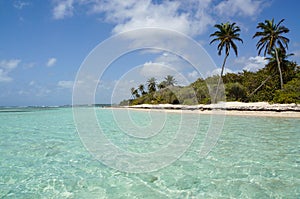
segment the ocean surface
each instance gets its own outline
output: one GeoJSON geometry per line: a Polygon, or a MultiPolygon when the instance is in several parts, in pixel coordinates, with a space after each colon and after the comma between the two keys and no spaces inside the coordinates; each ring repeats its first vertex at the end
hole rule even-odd
{"type": "MultiPolygon", "coordinates": [[[[173,161],[161,168],[148,172],[134,172],[137,162],[123,163],[118,161],[118,156],[111,157],[111,161],[116,161],[115,168],[101,161],[102,156],[97,157],[87,149],[81,139],[82,134],[78,132],[74,122],[72,108],[43,108],[34,107],[30,108],[0,108],[0,198],[131,198],[151,198],[155,199],[178,198],[300,198],[300,119],[263,117],[226,116],[223,128],[217,143],[206,157],[200,157],[199,153],[212,120],[210,115],[186,114],[182,123],[182,114],[157,112],[151,114],[146,111],[140,111],[114,110],[106,108],[96,108],[95,113],[103,134],[112,144],[122,150],[137,154],[146,153],[154,154],[162,148],[167,146],[180,129],[188,136],[190,131],[196,131],[194,138],[186,150],[173,161]],[[129,166],[132,172],[125,171],[129,166]],[[155,121],[158,125],[152,125],[155,121]],[[130,120],[125,119],[128,115],[130,120]]],[[[178,137],[184,140],[185,136],[178,137]]]]}

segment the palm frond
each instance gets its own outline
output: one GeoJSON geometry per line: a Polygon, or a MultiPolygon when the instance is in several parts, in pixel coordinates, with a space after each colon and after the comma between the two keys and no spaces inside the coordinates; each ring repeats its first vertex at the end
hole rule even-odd
{"type": "Polygon", "coordinates": [[[238,55],[237,51],[237,47],[235,43],[234,42],[235,40],[243,43],[243,41],[240,37],[239,31],[240,32],[241,31],[239,26],[235,25],[237,24],[235,23],[225,22],[227,23],[223,23],[214,25],[215,28],[217,28],[217,31],[216,31],[209,36],[211,37],[215,37],[210,42],[210,44],[215,43],[213,42],[219,41],[219,43],[217,47],[218,53],[218,55],[221,55],[224,48],[225,46],[225,53],[228,54],[229,54],[230,49],[233,48],[235,54],[238,55]]]}
{"type": "Polygon", "coordinates": [[[258,41],[256,45],[258,52],[258,54],[262,54],[261,53],[264,48],[264,55],[269,54],[270,54],[272,50],[278,47],[283,48],[288,48],[289,39],[281,35],[281,34],[288,33],[289,29],[280,24],[284,23],[284,19],[280,20],[277,24],[275,22],[274,24],[274,19],[270,20],[265,20],[264,24],[263,22],[258,23],[257,28],[257,29],[262,30],[255,33],[252,38],[259,37],[261,37],[259,41],[258,41]]]}

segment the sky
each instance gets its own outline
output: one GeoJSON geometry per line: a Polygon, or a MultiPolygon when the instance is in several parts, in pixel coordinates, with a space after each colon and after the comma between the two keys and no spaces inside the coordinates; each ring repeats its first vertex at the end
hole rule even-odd
{"type": "MultiPolygon", "coordinates": [[[[151,77],[155,77],[159,83],[166,75],[173,75],[177,81],[178,85],[187,85],[199,78],[219,73],[224,54],[218,56],[216,44],[209,45],[211,39],[209,35],[215,31],[214,25],[218,23],[235,22],[241,29],[241,36],[243,43],[237,42],[238,48],[238,57],[231,51],[227,62],[225,72],[256,71],[263,67],[267,63],[262,54],[258,55],[256,48],[257,39],[252,39],[258,22],[274,18],[275,22],[285,18],[283,25],[290,29],[289,33],[284,35],[290,39],[288,53],[295,53],[290,59],[300,64],[300,15],[299,11],[300,0],[189,0],[185,1],[175,0],[47,0],[0,0],[0,106],[51,106],[72,104],[73,87],[82,68],[86,66],[95,51],[103,53],[96,55],[94,62],[96,67],[105,69],[103,73],[97,75],[98,68],[94,68],[96,79],[90,79],[91,83],[96,85],[93,95],[96,103],[116,103],[131,97],[130,88],[143,84],[151,77]],[[199,70],[187,60],[188,54],[184,58],[176,53],[176,49],[184,49],[183,42],[175,39],[169,41],[165,34],[148,34],[144,28],[172,31],[198,43],[215,65],[204,71],[199,70]],[[133,31],[131,35],[138,43],[127,43],[140,48],[121,54],[118,50],[122,49],[122,44],[115,42],[119,35],[124,35],[129,31],[133,31]],[[109,65],[101,66],[105,53],[118,58],[111,60],[109,65]],[[150,41],[167,47],[163,49],[145,48],[150,41]],[[103,43],[113,41],[111,45],[103,50],[103,43]]],[[[201,65],[208,65],[207,60],[203,58],[201,65]]],[[[82,93],[83,99],[86,94],[82,93]]]]}

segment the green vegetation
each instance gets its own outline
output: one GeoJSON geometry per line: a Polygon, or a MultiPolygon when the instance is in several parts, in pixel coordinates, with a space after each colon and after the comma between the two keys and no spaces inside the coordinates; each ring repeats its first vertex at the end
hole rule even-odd
{"type": "Polygon", "coordinates": [[[216,93],[214,96],[218,95],[221,80],[224,81],[226,100],[231,101],[251,102],[266,101],[272,103],[300,103],[300,66],[295,62],[288,60],[294,54],[287,54],[289,39],[281,35],[289,32],[289,29],[281,25],[284,20],[283,18],[278,24],[274,23],[274,18],[258,24],[257,28],[260,30],[254,34],[253,38],[258,37],[260,38],[256,45],[259,55],[263,49],[268,62],[265,67],[255,72],[243,71],[239,73],[228,73],[223,75],[225,64],[231,48],[232,48],[237,56],[238,52],[235,40],[243,42],[240,38],[240,28],[233,23],[217,24],[215,26],[218,30],[209,36],[215,38],[209,43],[219,42],[217,49],[220,56],[225,46],[225,55],[220,76],[207,77],[206,79],[199,78],[194,82],[187,86],[178,86],[174,77],[169,75],[160,83],[153,77],[148,80],[146,85],[141,84],[138,88],[131,88],[132,99],[122,101],[119,105],[156,104],[162,104],[166,103],[173,104],[208,104],[219,100],[210,95],[211,92],[216,93]],[[212,82],[218,82],[218,84],[212,84],[212,82]],[[207,85],[211,85],[209,89],[207,85]],[[145,88],[149,89],[146,92],[145,88]]]}

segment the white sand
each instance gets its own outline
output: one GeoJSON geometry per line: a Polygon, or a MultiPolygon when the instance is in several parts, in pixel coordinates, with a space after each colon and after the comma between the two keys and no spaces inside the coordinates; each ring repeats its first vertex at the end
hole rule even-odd
{"type": "Polygon", "coordinates": [[[266,102],[247,103],[237,102],[221,102],[217,104],[202,105],[204,104],[189,106],[191,105],[183,105],[161,104],[157,105],[147,104],[138,105],[134,106],[130,106],[120,107],[121,108],[126,108],[136,110],[140,110],[145,111],[145,110],[170,112],[177,113],[183,113],[206,114],[219,114],[232,115],[255,116],[278,117],[283,117],[300,118],[300,107],[296,104],[270,104],[266,102]]]}

